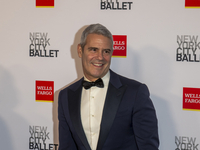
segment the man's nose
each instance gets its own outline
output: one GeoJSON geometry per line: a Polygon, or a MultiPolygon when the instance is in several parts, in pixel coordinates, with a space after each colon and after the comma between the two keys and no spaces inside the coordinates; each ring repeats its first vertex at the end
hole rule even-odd
{"type": "Polygon", "coordinates": [[[104,52],[100,51],[98,53],[98,58],[99,60],[103,60],[103,53],[104,52]]]}

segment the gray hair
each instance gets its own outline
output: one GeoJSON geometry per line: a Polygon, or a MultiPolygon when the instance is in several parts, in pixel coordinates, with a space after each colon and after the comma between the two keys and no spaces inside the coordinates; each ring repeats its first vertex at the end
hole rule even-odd
{"type": "Polygon", "coordinates": [[[112,50],[113,48],[113,38],[111,32],[104,26],[100,24],[92,24],[88,26],[83,32],[81,36],[81,40],[80,44],[83,50],[84,48],[84,47],[86,44],[86,40],[88,35],[91,34],[97,34],[102,35],[110,39],[112,44],[112,50]]]}

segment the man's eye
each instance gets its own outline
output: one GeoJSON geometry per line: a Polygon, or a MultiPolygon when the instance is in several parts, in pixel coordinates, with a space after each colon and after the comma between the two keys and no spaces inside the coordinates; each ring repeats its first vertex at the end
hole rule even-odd
{"type": "Polygon", "coordinates": [[[108,50],[104,50],[106,51],[104,52],[109,54],[111,52],[108,50]]]}
{"type": "Polygon", "coordinates": [[[98,50],[95,48],[91,48],[88,50],[93,51],[94,51],[94,52],[98,50]]]}

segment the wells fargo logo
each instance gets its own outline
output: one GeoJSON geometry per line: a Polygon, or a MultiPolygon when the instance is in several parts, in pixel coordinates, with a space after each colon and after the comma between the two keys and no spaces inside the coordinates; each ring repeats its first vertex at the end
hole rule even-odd
{"type": "Polygon", "coordinates": [[[125,35],[113,35],[113,53],[112,57],[126,57],[127,53],[127,36],[125,35]]]}
{"type": "Polygon", "coordinates": [[[54,7],[54,0],[36,0],[36,7],[40,7],[38,8],[44,7],[46,7],[49,8],[47,7],[52,8],[54,7]]]}
{"type": "Polygon", "coordinates": [[[36,96],[35,94],[36,97],[35,98],[36,101],[45,102],[53,102],[54,100],[54,82],[52,81],[36,81],[35,90],[36,94],[35,92],[36,96]]]}
{"type": "Polygon", "coordinates": [[[200,111],[200,88],[190,88],[184,87],[183,90],[183,109],[186,110],[193,110],[200,111]]]}
{"type": "Polygon", "coordinates": [[[188,8],[200,8],[200,0],[185,0],[185,7],[188,8]]]}

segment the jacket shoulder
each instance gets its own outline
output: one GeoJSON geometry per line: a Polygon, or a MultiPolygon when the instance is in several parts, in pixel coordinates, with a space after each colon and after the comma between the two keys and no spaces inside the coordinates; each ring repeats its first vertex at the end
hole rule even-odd
{"type": "Polygon", "coordinates": [[[142,83],[136,80],[132,79],[119,75],[119,77],[122,83],[125,83],[129,85],[140,86],[142,83]]]}
{"type": "Polygon", "coordinates": [[[73,83],[60,91],[59,95],[62,95],[63,93],[67,93],[68,89],[69,90],[75,91],[81,86],[83,78],[80,79],[74,83],[73,83]]]}
{"type": "Polygon", "coordinates": [[[117,75],[122,85],[128,85],[126,86],[130,87],[138,88],[142,85],[144,84],[136,80],[128,78],[129,77],[125,77],[121,75],[115,73],[116,75],[116,77],[117,75]]]}

